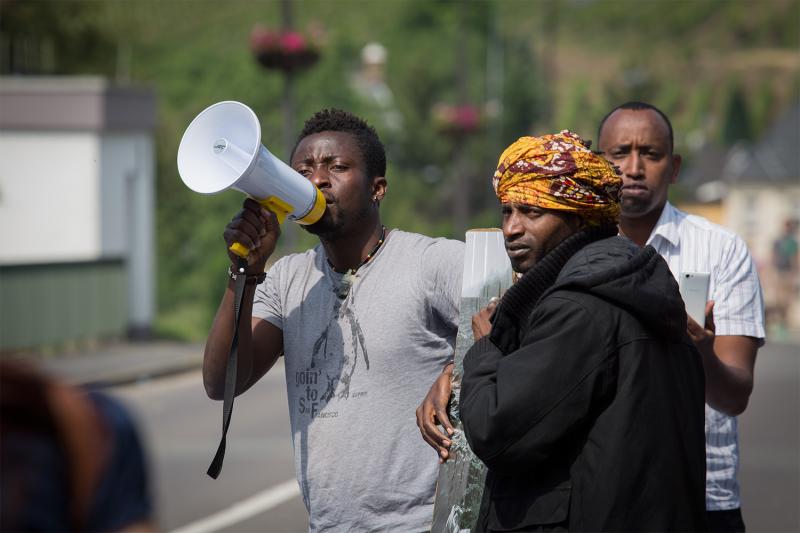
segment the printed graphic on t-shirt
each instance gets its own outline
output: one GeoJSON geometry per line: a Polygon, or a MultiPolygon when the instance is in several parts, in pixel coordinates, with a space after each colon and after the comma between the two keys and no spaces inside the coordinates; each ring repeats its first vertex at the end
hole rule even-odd
{"type": "Polygon", "coordinates": [[[295,386],[298,390],[298,400],[296,407],[300,415],[312,418],[337,418],[338,412],[335,408],[336,402],[367,396],[367,391],[354,391],[353,379],[359,365],[364,365],[364,371],[368,371],[370,365],[364,337],[360,324],[350,305],[350,297],[343,299],[336,298],[334,302],[330,320],[313,344],[310,366],[295,373],[295,386]]]}

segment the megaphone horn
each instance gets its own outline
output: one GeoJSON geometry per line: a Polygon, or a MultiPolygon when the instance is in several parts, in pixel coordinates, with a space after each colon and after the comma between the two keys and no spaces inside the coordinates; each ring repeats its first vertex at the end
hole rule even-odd
{"type": "MultiPolygon", "coordinates": [[[[180,142],[177,158],[178,170],[182,180],[191,190],[204,194],[213,194],[231,188],[249,195],[275,214],[281,224],[287,218],[305,225],[316,223],[325,212],[325,200],[320,191],[308,180],[272,154],[261,143],[261,131],[259,122],[253,110],[238,101],[223,101],[210,106],[197,115],[187,128],[180,142]]],[[[238,241],[229,248],[240,257],[246,257],[250,251],[238,241]]]]}

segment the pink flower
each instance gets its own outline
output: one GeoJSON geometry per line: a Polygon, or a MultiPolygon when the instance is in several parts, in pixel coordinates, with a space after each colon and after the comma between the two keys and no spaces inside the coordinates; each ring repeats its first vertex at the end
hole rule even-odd
{"type": "Polygon", "coordinates": [[[280,38],[281,47],[288,53],[292,53],[304,50],[306,47],[306,42],[304,37],[299,32],[290,31],[282,34],[280,38]]]}
{"type": "Polygon", "coordinates": [[[307,69],[315,64],[320,57],[319,44],[312,35],[310,40],[299,31],[289,30],[268,30],[257,24],[252,30],[250,37],[250,46],[258,63],[266,69],[274,69],[289,72],[298,72],[307,69]]]}
{"type": "Polygon", "coordinates": [[[452,120],[454,124],[463,130],[473,130],[477,128],[480,122],[480,112],[473,106],[467,105],[463,105],[455,108],[452,120]]]}
{"type": "Polygon", "coordinates": [[[482,121],[482,113],[480,108],[469,104],[457,105],[452,105],[440,103],[434,106],[432,114],[435,122],[441,131],[453,134],[467,134],[475,132],[480,129],[482,121]]]}

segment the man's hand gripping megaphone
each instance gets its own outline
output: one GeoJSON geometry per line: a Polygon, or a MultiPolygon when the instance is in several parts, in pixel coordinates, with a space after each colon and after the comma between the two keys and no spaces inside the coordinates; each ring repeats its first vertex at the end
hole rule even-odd
{"type": "Polygon", "coordinates": [[[253,198],[248,198],[244,201],[242,210],[236,215],[226,227],[223,235],[229,250],[228,254],[233,264],[237,264],[240,258],[244,258],[247,262],[246,275],[250,276],[262,274],[267,261],[274,251],[281,232],[279,217],[275,212],[265,207],[253,198]]]}

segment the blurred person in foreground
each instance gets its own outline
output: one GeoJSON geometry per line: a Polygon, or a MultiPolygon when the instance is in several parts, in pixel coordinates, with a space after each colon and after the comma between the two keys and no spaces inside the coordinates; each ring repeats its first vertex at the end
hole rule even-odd
{"type": "Polygon", "coordinates": [[[676,283],[665,262],[652,247],[641,248],[618,234],[619,192],[622,182],[615,168],[570,131],[558,134],[521,138],[503,151],[492,183],[502,207],[502,227],[511,264],[522,276],[503,296],[496,308],[488,307],[472,317],[475,343],[465,355],[460,406],[461,417],[469,445],[488,468],[477,531],[530,531],[553,530],[586,531],[695,531],[704,528],[703,371],[699,356],[686,333],[686,316],[676,283]]]}
{"type": "Polygon", "coordinates": [[[154,531],[144,452],[133,419],[124,407],[108,395],[68,385],[45,374],[31,364],[15,360],[0,361],[0,530],[12,532],[35,531],[108,532],[145,532],[154,531]]]}
{"type": "MultiPolygon", "coordinates": [[[[283,354],[294,446],[296,474],[309,515],[309,530],[386,531],[421,531],[430,529],[437,465],[425,459],[425,444],[417,437],[411,413],[430,382],[452,358],[457,325],[464,243],[388,229],[382,224],[379,209],[387,190],[385,151],[375,131],[361,119],[341,110],[322,110],[306,122],[291,156],[290,166],[313,182],[328,202],[322,220],[304,228],[319,237],[321,243],[308,251],[282,257],[263,275],[281,231],[274,215],[249,198],[224,231],[227,246],[239,241],[250,249],[239,339],[239,378],[235,393],[242,393],[259,380],[283,354]]],[[[233,335],[234,283],[229,282],[207,341],[203,368],[206,391],[212,399],[223,397],[225,368],[233,335]]],[[[234,266],[239,258],[228,253],[234,266]]]]}
{"type": "Polygon", "coordinates": [[[755,356],[765,337],[763,296],[756,268],[744,241],[734,233],[703,218],[682,212],[667,202],[669,186],[677,181],[682,159],[674,150],[672,126],[665,114],[650,104],[632,101],[614,109],[599,123],[599,148],[607,159],[621,169],[623,182],[619,231],[640,246],[650,245],[663,256],[676,279],[684,272],[710,272],[709,301],[706,308],[705,324],[698,324],[689,317],[686,330],[701,354],[706,378],[706,501],[709,531],[744,531],[737,477],[739,459],[736,416],[745,410],[753,387],[755,356]]]}

